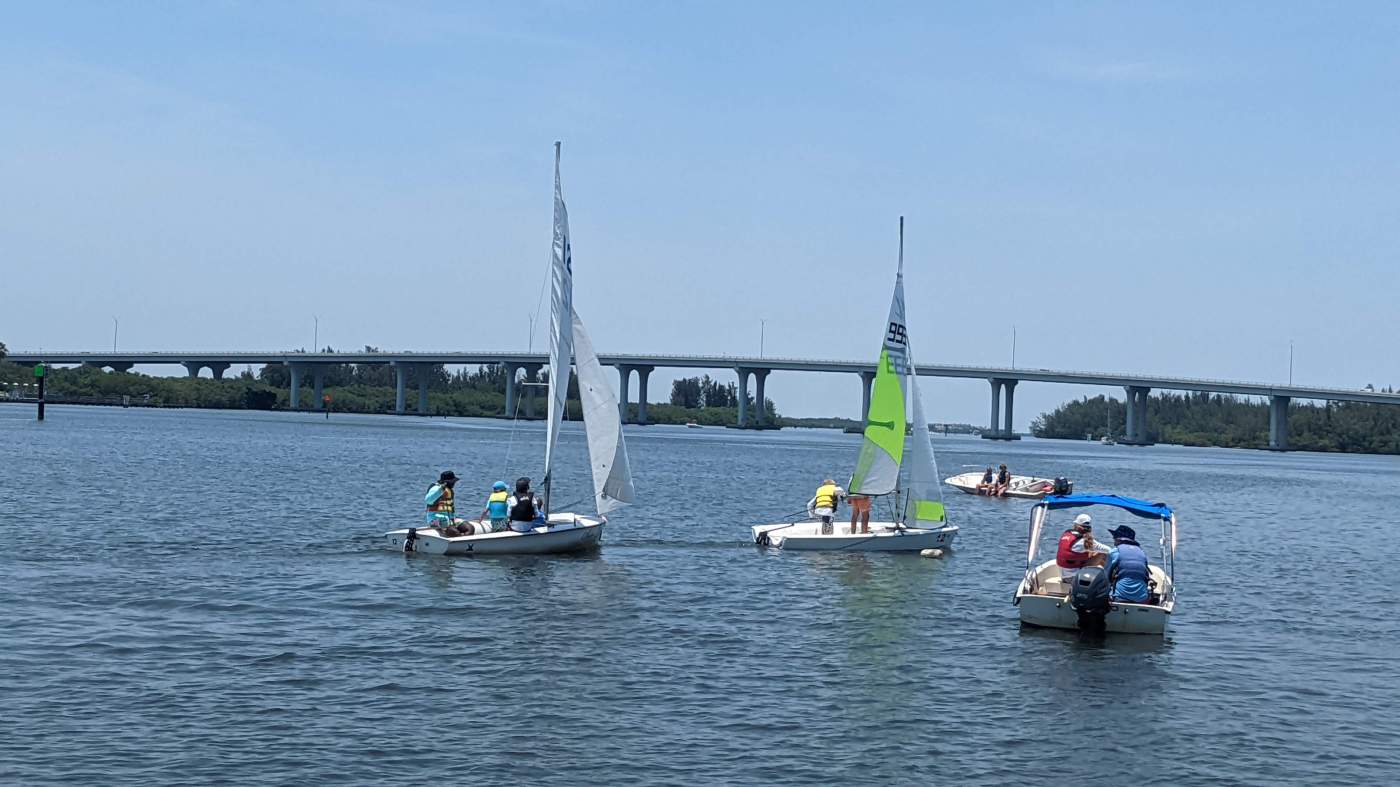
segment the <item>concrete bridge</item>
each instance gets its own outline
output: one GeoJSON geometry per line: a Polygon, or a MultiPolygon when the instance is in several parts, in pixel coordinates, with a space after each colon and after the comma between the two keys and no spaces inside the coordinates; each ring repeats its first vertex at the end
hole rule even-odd
{"type": "MultiPolygon", "coordinates": [[[[424,371],[434,365],[469,365],[502,364],[508,372],[506,414],[515,413],[519,391],[518,375],[523,369],[526,380],[534,380],[548,359],[544,353],[488,352],[341,352],[333,353],[263,352],[13,352],[8,359],[28,366],[36,363],[84,365],[126,371],[137,365],[181,365],[193,376],[208,367],[217,380],[233,365],[285,365],[290,369],[290,405],[299,408],[301,390],[309,374],[313,390],[311,409],[321,408],[325,369],[336,364],[388,364],[396,370],[396,412],[405,414],[408,377],[412,374],[418,387],[417,412],[428,413],[428,378],[424,371]]],[[[1288,404],[1294,399],[1371,403],[1400,405],[1400,393],[1207,379],[1080,371],[945,365],[919,366],[921,376],[988,380],[992,392],[989,426],[982,436],[991,439],[1017,439],[1011,428],[1016,386],[1022,382],[1055,383],[1124,388],[1127,398],[1126,444],[1147,444],[1147,396],[1154,389],[1267,397],[1271,402],[1270,449],[1287,450],[1288,404]]],[[[619,369],[622,411],[626,419],[630,378],[635,373],[638,379],[637,423],[647,423],[647,389],[649,375],[656,367],[735,371],[740,389],[738,420],[740,428],[765,426],[762,406],[750,421],[747,405],[750,377],[754,382],[755,403],[764,402],[766,377],[775,371],[859,374],[863,383],[862,414],[868,410],[876,364],[864,361],[714,355],[602,354],[599,362],[619,369]]],[[[533,415],[534,395],[529,388],[523,402],[527,415],[533,415]]]]}

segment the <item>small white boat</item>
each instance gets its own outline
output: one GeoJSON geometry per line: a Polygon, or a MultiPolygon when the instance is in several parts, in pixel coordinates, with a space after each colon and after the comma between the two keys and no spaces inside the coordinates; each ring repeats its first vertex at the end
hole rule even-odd
{"type": "MultiPolygon", "coordinates": [[[[1023,625],[1061,629],[1100,631],[1107,633],[1162,635],[1166,632],[1175,606],[1174,560],[1177,538],[1176,517],[1166,505],[1111,495],[1069,495],[1062,497],[1049,497],[1032,508],[1026,571],[1016,590],[1013,603],[1018,606],[1023,625]],[[1105,597],[1098,611],[1080,605],[1079,588],[1065,584],[1055,559],[1036,563],[1044,522],[1049,511],[1095,505],[1114,507],[1143,518],[1161,522],[1161,565],[1149,565],[1150,586],[1153,594],[1148,603],[1132,603],[1105,597]]],[[[1073,575],[1075,579],[1088,578],[1088,572],[1103,570],[1085,568],[1073,575]]]]}
{"type": "Polygon", "coordinates": [[[959,529],[947,522],[930,437],[908,341],[903,291],[903,220],[901,216],[899,259],[896,281],[887,323],[881,328],[884,340],[871,390],[870,404],[864,427],[861,449],[847,493],[872,498],[891,496],[895,506],[894,521],[870,523],[870,532],[852,533],[849,522],[833,521],[828,534],[819,520],[759,525],[751,528],[754,542],[761,547],[776,547],[788,550],[870,551],[915,551],[950,547],[959,529]],[[900,489],[900,471],[904,461],[906,438],[906,382],[912,403],[911,458],[908,464],[908,489],[900,489]]]}
{"type": "MultiPolygon", "coordinates": [[[[1054,489],[1054,479],[1013,475],[1007,490],[1004,496],[1027,499],[1042,499],[1054,489]]],[[[989,492],[977,489],[984,475],[980,471],[956,475],[945,479],[944,483],[968,494],[987,496],[989,492]]]]}
{"type": "Polygon", "coordinates": [[[394,530],[384,535],[390,547],[408,552],[454,555],[537,554],[577,552],[598,547],[607,513],[635,499],[616,395],[612,390],[582,322],[573,305],[571,247],[567,212],[562,196],[559,173],[559,142],[556,145],[553,254],[551,264],[552,293],[547,424],[542,489],[544,508],[548,512],[556,444],[565,409],[572,364],[576,371],[594,485],[597,518],[562,512],[549,514],[545,520],[525,531],[484,532],[484,522],[471,523],[475,534],[448,537],[439,530],[428,526],[394,530]]]}
{"type": "Polygon", "coordinates": [[[1116,445],[1116,441],[1110,435],[1105,435],[1099,439],[1100,444],[1109,446],[1116,445]]]}
{"type": "MultiPolygon", "coordinates": [[[[386,534],[390,547],[403,551],[442,555],[483,555],[564,553],[588,551],[599,547],[606,517],[591,518],[567,514],[556,514],[549,517],[547,523],[537,526],[526,532],[509,531],[450,537],[433,528],[411,528],[386,534]]],[[[472,522],[477,530],[484,528],[483,522],[472,522]]]]}
{"type": "Polygon", "coordinates": [[[698,429],[703,427],[696,422],[692,421],[685,424],[686,428],[698,429]]]}

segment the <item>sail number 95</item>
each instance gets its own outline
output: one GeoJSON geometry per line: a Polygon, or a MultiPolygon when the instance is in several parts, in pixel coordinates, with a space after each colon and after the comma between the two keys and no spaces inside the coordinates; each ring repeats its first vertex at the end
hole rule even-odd
{"type": "Polygon", "coordinates": [[[899,323],[891,322],[889,325],[886,338],[886,342],[902,346],[907,346],[907,336],[905,326],[899,323]]]}

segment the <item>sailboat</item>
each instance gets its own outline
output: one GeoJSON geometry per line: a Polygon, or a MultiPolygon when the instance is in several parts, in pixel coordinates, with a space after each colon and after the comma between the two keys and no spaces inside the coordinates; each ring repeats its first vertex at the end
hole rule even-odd
{"type": "Polygon", "coordinates": [[[825,534],[822,522],[815,520],[753,526],[755,544],[795,550],[874,551],[913,551],[950,546],[959,529],[947,522],[930,437],[908,341],[903,290],[903,216],[900,220],[898,266],[894,291],[864,427],[862,446],[847,490],[848,494],[890,499],[894,509],[893,522],[871,522],[869,532],[851,532],[850,524],[833,517],[833,524],[825,534]],[[912,454],[906,458],[906,383],[912,404],[912,454]],[[901,468],[907,464],[907,487],[901,488],[901,468]]]}
{"type": "Polygon", "coordinates": [[[598,547],[607,514],[635,499],[617,399],[611,388],[582,321],[573,305],[572,257],[567,210],[563,199],[559,171],[560,143],[555,142],[554,220],[551,266],[551,309],[549,375],[549,392],[543,478],[541,490],[545,511],[550,511],[549,503],[554,480],[557,441],[564,415],[572,363],[576,370],[593,480],[597,516],[552,512],[526,531],[485,532],[486,522],[474,522],[472,535],[447,536],[435,528],[404,528],[384,534],[390,546],[399,550],[435,554],[485,555],[561,553],[587,550],[598,547]]]}

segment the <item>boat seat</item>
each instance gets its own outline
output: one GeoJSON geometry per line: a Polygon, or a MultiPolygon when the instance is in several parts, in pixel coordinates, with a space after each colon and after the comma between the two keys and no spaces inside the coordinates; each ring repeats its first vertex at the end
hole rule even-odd
{"type": "Polygon", "coordinates": [[[1039,583],[1038,590],[1038,594],[1047,595],[1067,596],[1069,590],[1058,573],[1049,579],[1042,579],[1039,583]]]}

